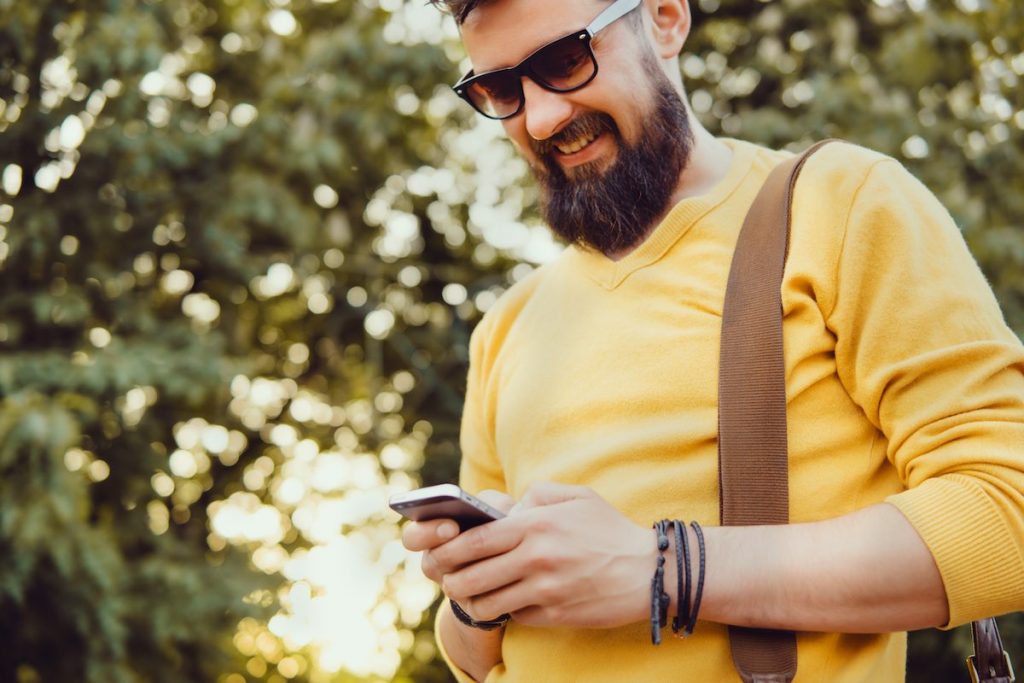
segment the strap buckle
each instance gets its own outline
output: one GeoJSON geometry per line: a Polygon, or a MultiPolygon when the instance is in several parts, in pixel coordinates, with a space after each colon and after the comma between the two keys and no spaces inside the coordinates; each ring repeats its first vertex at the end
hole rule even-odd
{"type": "MultiPolygon", "coordinates": [[[[976,657],[973,654],[966,659],[966,664],[970,678],[972,683],[982,683],[983,680],[989,680],[988,678],[982,679],[979,674],[976,667],[976,657]]],[[[1007,652],[1003,650],[1003,657],[1008,675],[1007,678],[1012,683],[1015,679],[1014,672],[1010,658],[1007,652]]],[[[993,670],[991,673],[995,673],[993,670]]]]}

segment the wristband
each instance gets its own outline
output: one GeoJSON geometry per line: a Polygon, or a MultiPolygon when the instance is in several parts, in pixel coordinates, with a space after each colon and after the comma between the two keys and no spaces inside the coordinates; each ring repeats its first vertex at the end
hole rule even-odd
{"type": "Polygon", "coordinates": [[[703,533],[700,526],[696,521],[692,521],[690,525],[694,531],[698,542],[699,558],[699,569],[692,613],[690,615],[690,620],[685,630],[687,635],[691,635],[696,623],[700,607],[704,583],[705,565],[705,545],[703,533]]]}
{"type": "Polygon", "coordinates": [[[657,564],[654,575],[651,580],[651,636],[653,645],[659,645],[661,641],[661,635],[660,630],[668,620],[668,610],[670,599],[668,595],[664,590],[664,568],[665,560],[664,551],[669,548],[668,529],[670,522],[666,520],[661,520],[653,525],[656,532],[658,553],[657,564]]]}
{"type": "Polygon", "coordinates": [[[677,613],[672,622],[672,631],[678,637],[686,637],[685,628],[689,622],[691,582],[690,556],[686,526],[678,520],[673,520],[673,525],[676,541],[677,579],[677,613]]]}
{"type": "Polygon", "coordinates": [[[493,620],[474,620],[456,601],[449,599],[453,614],[463,624],[480,630],[489,631],[497,629],[505,625],[511,619],[511,615],[507,613],[501,615],[493,620]]]}

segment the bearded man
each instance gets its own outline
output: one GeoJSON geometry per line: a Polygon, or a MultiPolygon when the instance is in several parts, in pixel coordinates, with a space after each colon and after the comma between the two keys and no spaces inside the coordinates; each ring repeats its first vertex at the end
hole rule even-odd
{"type": "MultiPolygon", "coordinates": [[[[455,91],[484,116],[497,118],[537,175],[547,222],[569,245],[562,255],[507,291],[474,331],[462,434],[461,486],[510,513],[505,518],[461,533],[452,519],[409,524],[402,537],[407,548],[423,553],[423,570],[447,594],[435,627],[441,651],[459,681],[736,681],[726,624],[797,631],[798,680],[860,683],[904,680],[907,629],[951,626],[1024,607],[1024,348],[1003,320],[994,297],[946,210],[897,161],[851,144],[830,143],[807,162],[794,192],[790,250],[782,286],[789,451],[790,525],[723,527],[718,524],[717,377],[722,307],[729,268],[743,218],[770,171],[790,154],[712,135],[691,115],[677,61],[692,26],[687,0],[437,0],[454,14],[473,67],[455,91]],[[652,577],[659,552],[650,523],[667,517],[703,523],[707,565],[699,567],[697,527],[686,527],[691,575],[704,577],[697,628],[691,636],[651,647],[652,577]]],[[[664,577],[672,615],[695,608],[696,580],[680,595],[671,534],[664,577]]]]}

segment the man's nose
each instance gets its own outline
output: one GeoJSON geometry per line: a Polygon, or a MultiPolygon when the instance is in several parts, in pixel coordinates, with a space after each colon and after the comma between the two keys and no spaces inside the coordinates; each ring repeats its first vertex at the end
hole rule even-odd
{"type": "Polygon", "coordinates": [[[524,97],[524,112],[526,129],[529,135],[536,140],[544,140],[556,133],[572,118],[572,104],[566,93],[559,93],[546,90],[524,75],[522,82],[524,97]]]}

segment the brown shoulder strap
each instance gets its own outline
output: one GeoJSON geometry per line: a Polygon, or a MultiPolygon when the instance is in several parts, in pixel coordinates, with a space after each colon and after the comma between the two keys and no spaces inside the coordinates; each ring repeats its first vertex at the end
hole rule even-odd
{"type": "Polygon", "coordinates": [[[967,667],[972,683],[1013,683],[1014,675],[1009,655],[1004,649],[995,618],[990,618],[971,622],[975,655],[967,658],[967,667]]]}
{"type": "MultiPolygon", "coordinates": [[[[803,163],[828,140],[818,143],[773,170],[748,211],[738,239],[727,284],[722,323],[719,381],[719,458],[720,522],[729,526],[789,523],[788,455],[782,321],[781,283],[788,250],[792,195],[803,163]]],[[[794,632],[729,626],[733,661],[744,683],[790,683],[797,669],[796,637],[794,632]]],[[[1009,683],[1014,677],[993,618],[972,623],[976,654],[967,661],[973,682],[1009,683]]]]}
{"type": "MultiPolygon", "coordinates": [[[[736,245],[727,285],[721,335],[719,383],[719,464],[720,520],[723,525],[785,524],[789,521],[787,425],[782,329],[781,282],[788,249],[791,198],[799,171],[808,157],[824,143],[818,143],[802,155],[783,162],[772,171],[748,212],[736,245]]],[[[796,640],[794,632],[729,626],[733,660],[744,683],[787,683],[795,676],[797,664],[796,640]]]]}

